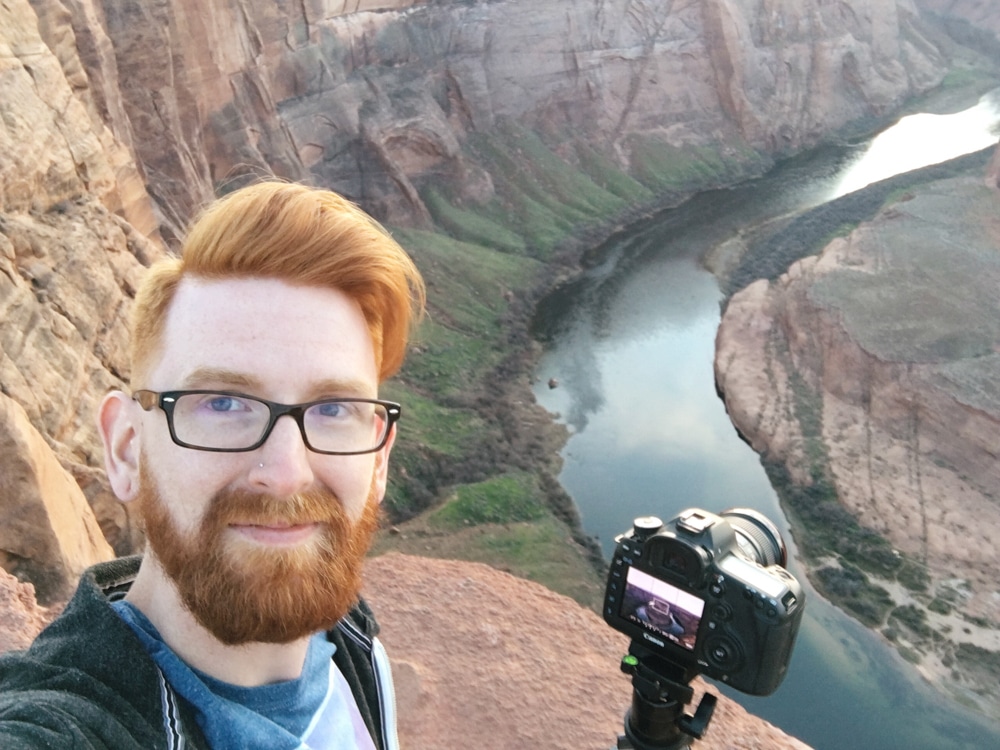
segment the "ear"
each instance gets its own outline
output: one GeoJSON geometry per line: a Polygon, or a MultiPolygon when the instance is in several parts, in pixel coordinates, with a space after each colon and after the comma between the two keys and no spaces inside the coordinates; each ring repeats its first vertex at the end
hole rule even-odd
{"type": "Polygon", "coordinates": [[[385,445],[375,454],[374,487],[375,496],[379,504],[383,500],[387,485],[388,468],[389,456],[396,437],[396,425],[393,425],[387,438],[385,445]]]}
{"type": "Polygon", "coordinates": [[[111,391],[102,399],[98,413],[98,426],[104,448],[105,466],[109,481],[116,496],[123,502],[131,501],[137,496],[139,484],[139,436],[135,421],[135,405],[131,398],[121,391],[111,391]]]}

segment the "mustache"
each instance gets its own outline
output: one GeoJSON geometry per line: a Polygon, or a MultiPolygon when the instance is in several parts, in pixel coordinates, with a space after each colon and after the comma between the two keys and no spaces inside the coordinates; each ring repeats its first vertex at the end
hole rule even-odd
{"type": "Polygon", "coordinates": [[[335,493],[319,490],[303,492],[287,497],[280,497],[264,493],[257,493],[245,490],[232,489],[219,492],[211,500],[204,519],[206,525],[216,528],[236,524],[270,526],[319,524],[330,525],[342,524],[349,521],[335,493]]]}

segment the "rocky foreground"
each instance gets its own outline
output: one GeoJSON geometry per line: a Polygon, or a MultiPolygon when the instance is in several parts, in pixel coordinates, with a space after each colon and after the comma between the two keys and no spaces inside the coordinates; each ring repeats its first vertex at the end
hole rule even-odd
{"type": "Polygon", "coordinates": [[[760,280],[736,294],[729,303],[717,337],[716,376],[734,424],[766,461],[783,468],[794,485],[809,487],[828,483],[862,528],[887,538],[897,556],[915,565],[916,576],[880,577],[869,564],[864,574],[853,567],[852,550],[811,551],[814,564],[840,594],[867,577],[874,605],[857,606],[932,681],[996,716],[997,667],[1000,661],[1000,549],[994,544],[1000,529],[1000,467],[997,436],[1000,430],[1000,200],[1000,150],[983,181],[982,174],[929,183],[899,197],[870,222],[831,242],[820,255],[800,260],[774,281],[760,280]]]}
{"type": "MultiPolygon", "coordinates": [[[[631,697],[630,681],[617,667],[628,642],[607,626],[594,613],[545,588],[479,564],[389,554],[368,561],[366,596],[379,614],[383,640],[394,664],[401,745],[409,750],[546,748],[572,750],[603,750],[613,746],[631,697]]],[[[721,696],[705,740],[694,744],[701,750],[809,750],[807,746],[721,696]]],[[[0,570],[0,651],[25,647],[51,617],[53,611],[37,607],[32,588],[0,570]]],[[[706,687],[698,680],[694,706],[706,687]]]]}

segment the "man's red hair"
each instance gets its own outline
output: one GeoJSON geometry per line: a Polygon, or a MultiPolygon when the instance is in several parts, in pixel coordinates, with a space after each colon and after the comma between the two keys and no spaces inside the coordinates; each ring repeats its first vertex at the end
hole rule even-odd
{"type": "Polygon", "coordinates": [[[384,228],[355,205],[334,192],[281,182],[265,182],[242,188],[211,204],[198,218],[183,243],[180,257],[158,261],[147,273],[137,293],[132,318],[131,357],[133,386],[142,385],[160,348],[167,312],[181,280],[186,277],[213,279],[261,277],[282,280],[294,284],[334,289],[344,292],[361,306],[373,342],[380,382],[396,373],[402,364],[412,324],[423,312],[426,288],[412,260],[384,228]]]}

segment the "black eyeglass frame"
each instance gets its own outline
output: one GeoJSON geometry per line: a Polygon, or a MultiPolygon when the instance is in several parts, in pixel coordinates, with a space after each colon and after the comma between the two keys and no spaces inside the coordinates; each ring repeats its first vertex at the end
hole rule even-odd
{"type": "Polygon", "coordinates": [[[377,399],[357,398],[329,398],[293,405],[282,404],[251,395],[233,391],[205,389],[167,391],[159,392],[143,389],[134,391],[131,398],[146,412],[158,407],[165,413],[169,433],[173,442],[179,446],[200,451],[227,453],[249,452],[258,449],[266,442],[279,418],[286,415],[291,416],[298,426],[305,446],[311,451],[323,455],[359,455],[376,452],[386,445],[394,425],[401,417],[401,405],[395,402],[377,399]],[[174,426],[174,410],[177,400],[183,395],[210,394],[248,399],[264,404],[269,409],[269,420],[258,441],[247,448],[209,448],[188,443],[178,438],[174,426]],[[304,422],[304,414],[310,407],[331,402],[356,403],[367,403],[380,405],[386,409],[386,426],[381,440],[375,447],[360,451],[329,451],[316,449],[309,441],[304,422]]]}

